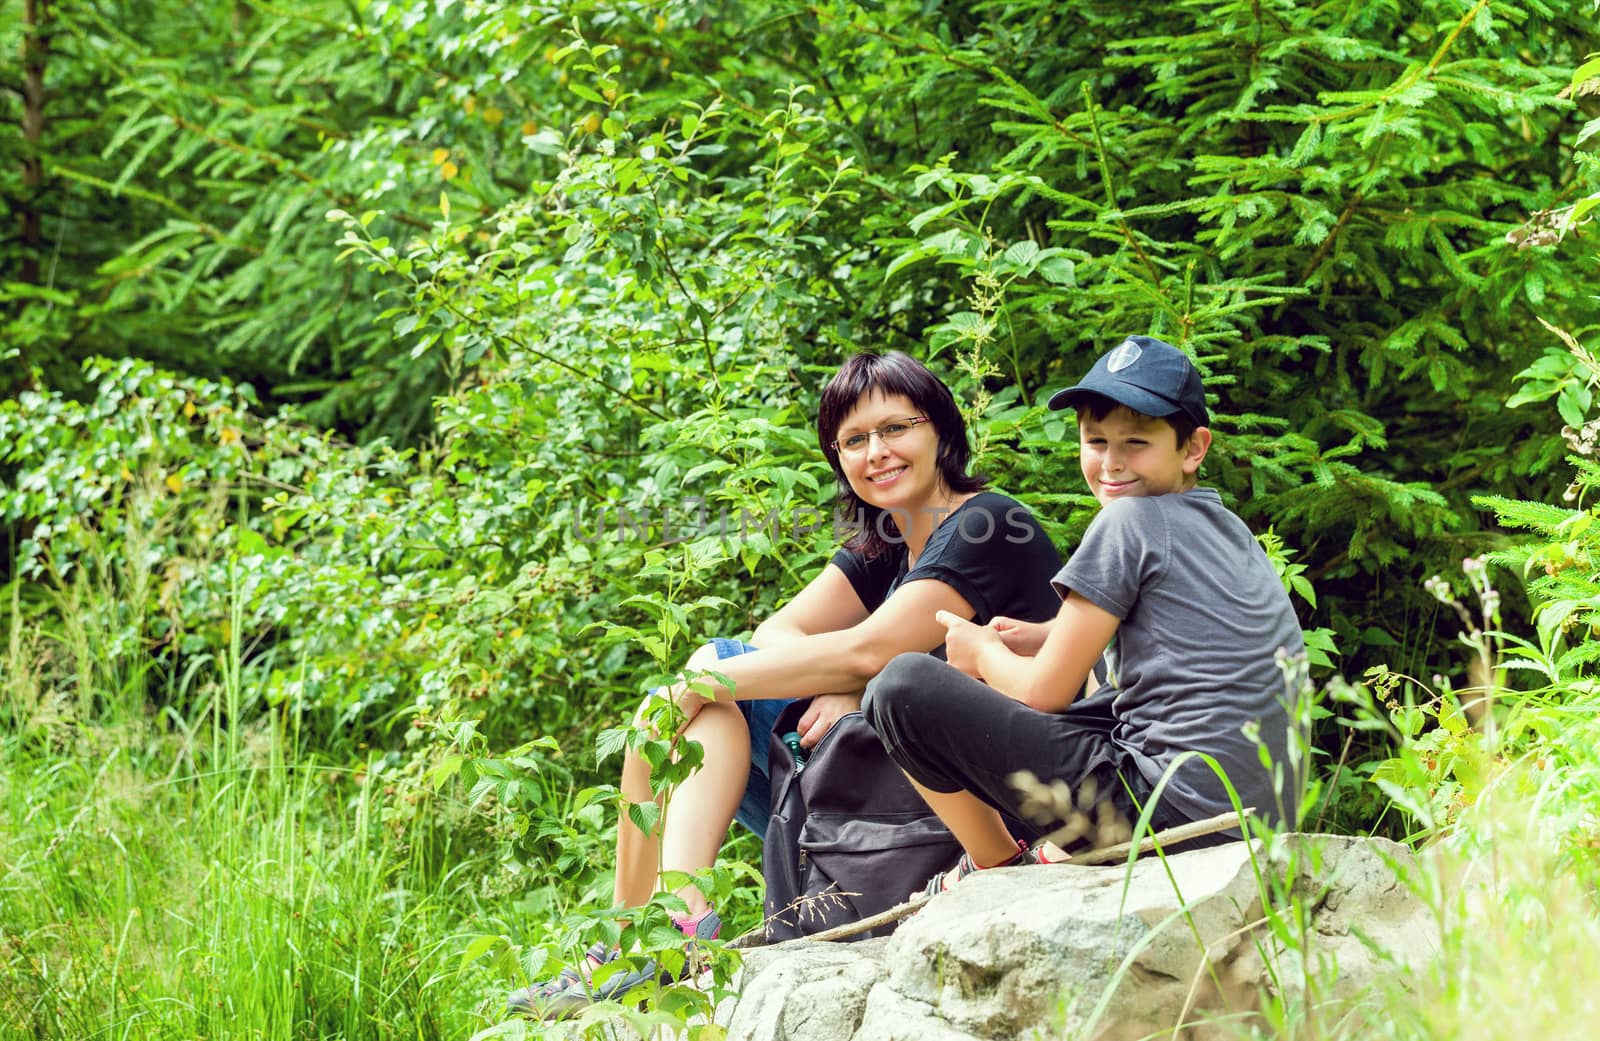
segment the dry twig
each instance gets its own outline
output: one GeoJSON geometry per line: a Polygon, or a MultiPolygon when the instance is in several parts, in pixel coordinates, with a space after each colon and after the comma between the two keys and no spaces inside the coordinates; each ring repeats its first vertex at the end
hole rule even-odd
{"type": "MultiPolygon", "coordinates": [[[[1165,847],[1239,826],[1244,818],[1253,813],[1253,808],[1247,807],[1240,813],[1231,812],[1201,821],[1192,822],[1148,835],[1137,845],[1140,853],[1149,852],[1159,845],[1165,847]]],[[[909,916],[923,906],[929,898],[923,893],[905,902],[856,922],[822,931],[807,938],[814,941],[835,941],[849,938],[909,916]]],[[[1062,865],[1090,866],[1125,859],[1134,845],[1130,841],[1073,854],[1063,860],[1051,862],[1051,866],[1062,865]]],[[[767,945],[758,939],[748,943],[746,938],[759,935],[753,932],[734,940],[732,945],[747,948],[767,945]]],[[[1044,840],[1052,843],[1057,836],[1053,833],[1044,840]]]]}

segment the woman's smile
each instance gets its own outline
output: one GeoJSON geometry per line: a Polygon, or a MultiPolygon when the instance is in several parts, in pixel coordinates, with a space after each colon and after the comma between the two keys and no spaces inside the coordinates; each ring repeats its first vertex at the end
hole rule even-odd
{"type": "Polygon", "coordinates": [[[866,479],[875,485],[882,486],[895,480],[910,467],[902,464],[897,466],[868,475],[866,479]]]}

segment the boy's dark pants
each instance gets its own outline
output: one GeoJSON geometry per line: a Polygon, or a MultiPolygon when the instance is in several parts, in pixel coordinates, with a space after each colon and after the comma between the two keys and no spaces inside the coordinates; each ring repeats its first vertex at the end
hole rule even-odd
{"type": "MultiPolygon", "coordinates": [[[[1129,755],[1109,740],[1115,723],[1109,695],[1077,701],[1065,713],[1043,713],[1023,705],[928,654],[905,653],[896,657],[867,687],[862,709],[889,754],[915,782],[935,792],[967,791],[1001,812],[1014,830],[1023,821],[1020,837],[1030,842],[1049,833],[1059,822],[1028,821],[1022,812],[1023,795],[1008,780],[1017,770],[1031,771],[1044,785],[1061,779],[1077,794],[1093,778],[1096,807],[1107,801],[1131,826],[1152,792],[1129,755]]],[[[1185,823],[1182,817],[1158,805],[1151,824],[1157,830],[1185,823]]]]}

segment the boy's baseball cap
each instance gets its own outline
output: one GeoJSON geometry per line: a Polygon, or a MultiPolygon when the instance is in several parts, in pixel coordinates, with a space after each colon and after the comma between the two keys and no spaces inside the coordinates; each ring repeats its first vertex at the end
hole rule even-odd
{"type": "Polygon", "coordinates": [[[1174,346],[1153,337],[1135,335],[1127,338],[1118,346],[1097,360],[1087,375],[1076,385],[1056,392],[1048,399],[1050,409],[1075,408],[1088,394],[1098,394],[1143,415],[1162,418],[1181,412],[1200,426],[1210,423],[1200,376],[1190,359],[1174,346]]]}

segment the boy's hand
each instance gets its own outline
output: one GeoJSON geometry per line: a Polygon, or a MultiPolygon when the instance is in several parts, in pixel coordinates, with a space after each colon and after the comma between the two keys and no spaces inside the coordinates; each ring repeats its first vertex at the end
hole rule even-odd
{"type": "Polygon", "coordinates": [[[1051,626],[1050,622],[1028,622],[1003,616],[997,616],[990,621],[989,626],[997,632],[1005,646],[1018,656],[1033,657],[1037,655],[1049,633],[1051,626]]]}
{"type": "Polygon", "coordinates": [[[979,680],[983,679],[979,662],[985,647],[1001,642],[1001,635],[997,630],[984,626],[980,626],[951,612],[941,610],[935,614],[935,620],[947,627],[945,645],[947,662],[965,674],[979,680]]]}
{"type": "Polygon", "coordinates": [[[856,694],[830,693],[815,696],[807,710],[798,722],[797,730],[802,748],[812,748],[821,740],[836,722],[846,714],[861,709],[861,696],[856,694]]]}

